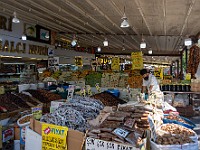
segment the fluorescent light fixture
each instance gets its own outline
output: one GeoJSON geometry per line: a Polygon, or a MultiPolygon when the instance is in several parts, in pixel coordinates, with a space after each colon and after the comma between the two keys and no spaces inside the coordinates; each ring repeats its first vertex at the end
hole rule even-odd
{"type": "Polygon", "coordinates": [[[20,23],[20,21],[17,17],[16,12],[14,12],[13,15],[14,16],[12,20],[13,23],[20,23]]]}
{"type": "Polygon", "coordinates": [[[142,49],[146,48],[146,43],[145,42],[141,42],[140,47],[142,49]]]}
{"type": "Polygon", "coordinates": [[[149,49],[148,54],[152,54],[153,52],[154,51],[150,50],[149,49]]]}
{"type": "Polygon", "coordinates": [[[103,44],[105,47],[108,46],[108,40],[106,38],[103,43],[103,44]]]}
{"type": "Polygon", "coordinates": [[[37,59],[35,58],[29,58],[32,59],[37,59]]]}
{"type": "Polygon", "coordinates": [[[184,42],[185,46],[189,46],[192,45],[192,41],[191,38],[188,38],[184,40],[184,42]]]}
{"type": "Polygon", "coordinates": [[[19,59],[23,57],[12,57],[15,58],[19,58],[19,59]]]}
{"type": "Polygon", "coordinates": [[[102,47],[98,46],[97,51],[100,52],[101,52],[101,48],[102,47]]]}
{"type": "Polygon", "coordinates": [[[27,37],[24,33],[22,36],[22,40],[27,40],[27,37]]]}

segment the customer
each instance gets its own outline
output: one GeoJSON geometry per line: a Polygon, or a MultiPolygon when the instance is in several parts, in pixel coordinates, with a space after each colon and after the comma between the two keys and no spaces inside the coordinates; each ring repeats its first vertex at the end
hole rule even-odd
{"type": "Polygon", "coordinates": [[[142,69],[140,72],[141,76],[142,74],[143,80],[142,91],[140,92],[144,93],[148,93],[149,94],[153,92],[154,91],[160,91],[160,88],[157,80],[155,76],[149,73],[150,72],[146,70],[148,69],[142,69]]]}

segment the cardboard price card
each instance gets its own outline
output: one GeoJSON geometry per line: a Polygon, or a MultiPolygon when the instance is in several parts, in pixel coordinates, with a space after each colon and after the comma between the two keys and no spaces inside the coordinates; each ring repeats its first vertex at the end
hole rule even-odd
{"type": "Polygon", "coordinates": [[[85,149],[88,150],[139,150],[139,148],[136,148],[130,145],[123,144],[119,143],[112,142],[100,140],[99,139],[89,138],[89,136],[86,140],[85,145],[86,146],[85,149]]]}
{"type": "Polygon", "coordinates": [[[111,69],[117,71],[120,69],[120,58],[118,57],[114,57],[112,58],[111,69]]]}
{"type": "Polygon", "coordinates": [[[42,126],[42,150],[67,150],[67,142],[66,144],[67,136],[68,128],[66,127],[54,125],[48,124],[43,123],[42,126]]]}

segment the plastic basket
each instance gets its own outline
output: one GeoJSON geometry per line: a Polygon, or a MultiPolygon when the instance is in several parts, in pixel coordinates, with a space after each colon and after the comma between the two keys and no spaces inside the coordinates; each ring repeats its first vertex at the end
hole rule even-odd
{"type": "MultiPolygon", "coordinates": [[[[184,117],[180,117],[182,116],[179,117],[188,123],[189,124],[184,123],[174,120],[172,120],[164,118],[163,121],[164,124],[168,123],[172,123],[181,125],[190,129],[192,129],[196,127],[196,126],[193,122],[188,119],[184,117]]],[[[163,116],[169,116],[167,114],[163,116]]]]}

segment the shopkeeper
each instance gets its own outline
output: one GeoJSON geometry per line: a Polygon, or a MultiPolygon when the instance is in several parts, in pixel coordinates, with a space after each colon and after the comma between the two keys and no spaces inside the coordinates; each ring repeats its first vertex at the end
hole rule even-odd
{"type": "Polygon", "coordinates": [[[142,91],[140,92],[144,93],[148,93],[149,94],[153,92],[154,91],[160,91],[160,88],[157,80],[155,76],[150,73],[149,72],[147,69],[142,69],[140,72],[141,76],[142,74],[143,80],[142,91]]]}

